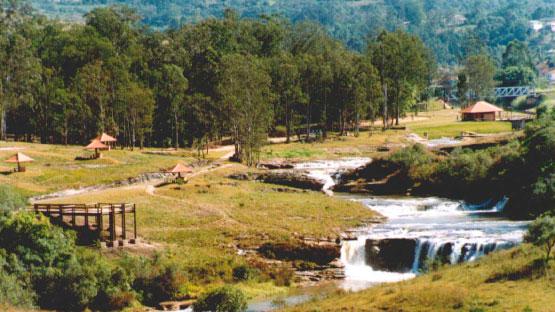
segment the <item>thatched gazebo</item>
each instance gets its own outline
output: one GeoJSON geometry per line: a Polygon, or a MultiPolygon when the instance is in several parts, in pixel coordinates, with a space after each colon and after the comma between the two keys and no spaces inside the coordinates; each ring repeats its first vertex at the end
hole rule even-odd
{"type": "Polygon", "coordinates": [[[463,121],[496,121],[496,114],[499,114],[499,118],[504,110],[494,105],[484,101],[480,101],[466,108],[461,111],[463,121]]]}
{"type": "Polygon", "coordinates": [[[85,149],[92,150],[94,150],[95,154],[94,155],[94,159],[96,159],[101,158],[102,154],[98,151],[108,149],[109,147],[101,142],[100,141],[99,139],[93,139],[90,144],[85,147],[85,149]]]}
{"type": "Polygon", "coordinates": [[[114,145],[117,141],[117,139],[105,133],[103,133],[95,139],[99,140],[102,143],[108,146],[108,150],[110,150],[113,144],[114,145]]]}
{"type": "Polygon", "coordinates": [[[191,168],[180,163],[179,162],[176,166],[166,171],[166,173],[170,173],[176,175],[178,179],[183,179],[182,173],[183,174],[192,173],[192,168],[191,168]]]}
{"type": "Polygon", "coordinates": [[[26,168],[23,166],[21,166],[21,163],[29,162],[33,162],[34,160],[28,156],[20,152],[19,152],[14,155],[6,160],[5,161],[5,162],[10,163],[17,163],[17,171],[15,172],[25,172],[26,168]]]}

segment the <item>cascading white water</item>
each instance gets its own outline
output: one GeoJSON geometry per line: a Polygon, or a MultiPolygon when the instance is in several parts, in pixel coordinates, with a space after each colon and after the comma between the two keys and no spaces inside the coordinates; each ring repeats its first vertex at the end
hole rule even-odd
{"type": "Polygon", "coordinates": [[[452,264],[474,260],[493,251],[511,247],[521,242],[528,222],[509,221],[500,218],[498,212],[502,211],[508,199],[504,198],[498,202],[491,201],[482,205],[468,205],[462,202],[436,198],[394,198],[372,197],[373,198],[350,198],[359,202],[389,218],[386,223],[359,230],[357,241],[343,241],[341,259],[345,267],[346,280],[343,287],[352,290],[357,290],[377,283],[392,282],[414,277],[426,267],[427,262],[434,260],[452,264]],[[367,261],[367,241],[374,242],[382,240],[395,240],[414,244],[414,250],[406,250],[398,257],[406,257],[410,265],[400,272],[379,271],[372,268],[373,264],[367,261]]]}
{"type": "Polygon", "coordinates": [[[308,176],[324,183],[322,191],[328,195],[332,196],[333,194],[332,187],[336,184],[335,177],[346,170],[359,168],[365,165],[372,160],[369,158],[344,158],[337,160],[324,160],[300,163],[294,165],[294,169],[308,171],[308,176]]]}
{"type": "MultiPolygon", "coordinates": [[[[428,198],[405,197],[401,198],[381,197],[356,197],[350,196],[345,198],[358,201],[388,218],[386,223],[363,229],[359,229],[356,240],[343,241],[341,251],[341,260],[345,267],[345,275],[344,288],[354,290],[365,288],[378,283],[394,282],[413,278],[426,267],[429,261],[437,260],[453,264],[466,261],[472,261],[493,251],[514,246],[522,241],[527,222],[515,222],[502,219],[499,214],[508,202],[508,197],[497,201],[491,200],[474,206],[463,202],[432,197],[428,198]],[[403,247],[394,250],[393,256],[397,256],[394,252],[401,252],[406,259],[394,259],[398,267],[405,267],[401,270],[382,270],[374,269],[367,249],[372,248],[373,255],[380,255],[380,247],[374,246],[383,240],[401,242],[403,247]],[[407,250],[402,250],[408,246],[414,246],[407,250]],[[368,240],[372,242],[368,247],[368,240]]],[[[331,189],[339,175],[346,170],[362,167],[372,160],[366,158],[348,158],[348,159],[317,161],[296,164],[294,169],[308,171],[309,176],[324,182],[323,192],[333,196],[331,189]]],[[[385,263],[379,263],[383,267],[385,263]]]]}

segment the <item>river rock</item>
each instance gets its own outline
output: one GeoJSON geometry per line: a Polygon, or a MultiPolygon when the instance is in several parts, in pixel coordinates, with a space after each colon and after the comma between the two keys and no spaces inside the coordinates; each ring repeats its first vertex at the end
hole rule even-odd
{"type": "Polygon", "coordinates": [[[324,185],[323,181],[318,180],[314,178],[308,176],[306,172],[294,170],[289,170],[285,171],[273,171],[260,174],[255,180],[273,184],[283,185],[296,188],[303,189],[318,191],[322,190],[324,185]]]}
{"type": "Polygon", "coordinates": [[[416,239],[398,238],[392,238],[390,239],[368,239],[365,244],[366,262],[375,270],[387,271],[394,272],[406,272],[411,270],[413,264],[416,245],[416,239]]]}
{"type": "Polygon", "coordinates": [[[267,163],[260,163],[258,166],[258,167],[270,170],[285,169],[293,169],[294,167],[294,165],[289,163],[277,162],[269,162],[267,163]]]}
{"type": "Polygon", "coordinates": [[[266,258],[282,260],[290,260],[288,261],[300,260],[315,263],[319,265],[327,265],[338,258],[340,255],[340,247],[335,244],[327,244],[323,245],[319,244],[291,243],[266,243],[259,247],[258,252],[266,258]]]}

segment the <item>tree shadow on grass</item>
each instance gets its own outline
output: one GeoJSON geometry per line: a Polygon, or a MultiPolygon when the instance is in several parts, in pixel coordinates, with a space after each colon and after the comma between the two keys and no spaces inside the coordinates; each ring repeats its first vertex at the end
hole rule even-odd
{"type": "Polygon", "coordinates": [[[530,263],[524,266],[520,267],[512,267],[504,268],[502,271],[493,273],[491,276],[486,279],[486,283],[493,283],[503,281],[515,281],[523,279],[536,279],[541,277],[545,275],[549,266],[549,264],[545,262],[545,259],[535,259],[530,263]]]}

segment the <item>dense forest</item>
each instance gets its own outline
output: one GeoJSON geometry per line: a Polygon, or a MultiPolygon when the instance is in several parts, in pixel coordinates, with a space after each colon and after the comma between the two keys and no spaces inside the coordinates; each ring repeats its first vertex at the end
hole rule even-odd
{"type": "Polygon", "coordinates": [[[555,18],[555,2],[548,0],[503,0],[489,1],[483,0],[461,1],[437,0],[382,0],[378,1],[358,0],[305,0],[299,1],[277,0],[228,0],[224,1],[168,0],[159,1],[143,0],[32,0],[33,5],[49,16],[72,20],[82,20],[82,15],[95,7],[114,4],[125,5],[135,8],[142,17],[142,23],[158,28],[177,28],[188,23],[196,23],[211,17],[223,17],[226,8],[233,8],[241,17],[255,18],[261,15],[280,15],[293,23],[312,21],[319,23],[335,38],[345,43],[350,48],[361,52],[365,49],[368,35],[375,35],[384,29],[391,31],[400,29],[416,35],[432,50],[440,64],[457,64],[477,49],[487,48],[491,54],[500,59],[505,46],[513,40],[523,41],[530,44],[536,56],[543,58],[547,57],[546,52],[553,48],[552,32],[547,29],[537,32],[531,31],[529,20],[535,20],[555,18]]]}
{"type": "Polygon", "coordinates": [[[126,7],[97,8],[85,15],[85,23],[69,25],[28,12],[23,2],[11,1],[4,4],[1,14],[0,71],[3,75],[0,87],[1,135],[4,139],[8,133],[19,139],[30,140],[37,136],[44,143],[83,144],[102,132],[107,132],[117,136],[123,146],[197,146],[201,151],[208,142],[230,136],[235,143],[237,158],[251,164],[255,161],[255,155],[268,133],[280,127],[287,138],[300,131],[325,137],[330,129],[345,134],[347,130],[356,132],[361,119],[382,120],[384,125],[392,124],[424,96],[435,69],[435,62],[431,53],[418,38],[402,31],[382,32],[371,39],[363,53],[354,52],[332,38],[318,24],[306,23],[292,24],[280,18],[241,19],[235,11],[227,11],[223,19],[212,18],[196,24],[186,24],[176,29],[157,31],[141,26],[135,13],[126,7]]]}

